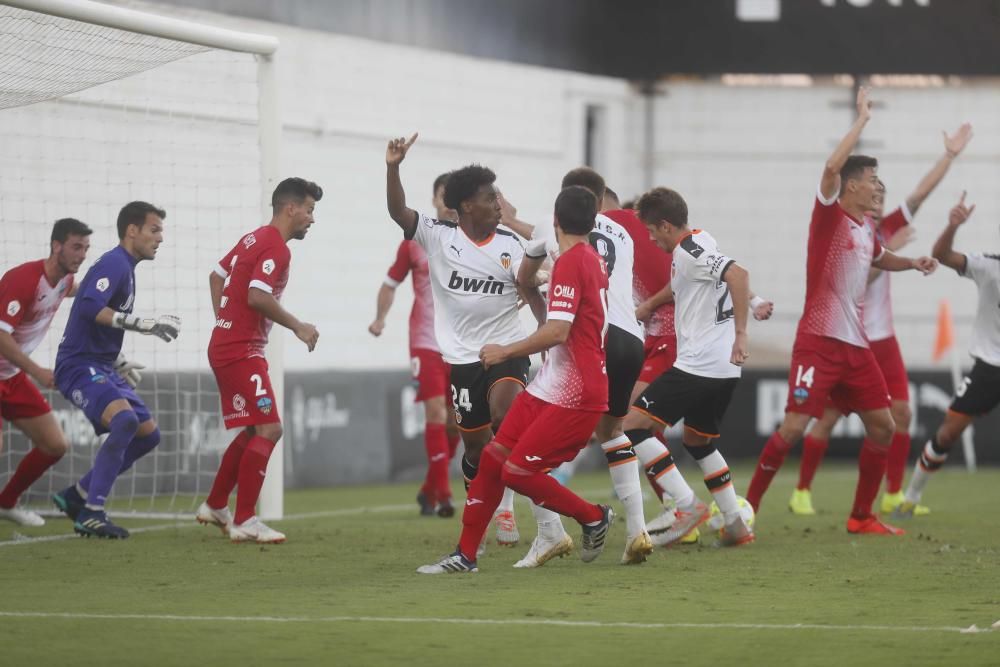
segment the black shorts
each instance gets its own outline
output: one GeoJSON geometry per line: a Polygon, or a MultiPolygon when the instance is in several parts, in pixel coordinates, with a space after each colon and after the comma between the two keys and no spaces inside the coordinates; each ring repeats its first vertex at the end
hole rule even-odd
{"type": "Polygon", "coordinates": [[[976,359],[973,368],[965,377],[957,389],[950,407],[952,411],[970,416],[980,416],[991,412],[1000,402],[1000,368],[976,359]]]}
{"type": "Polygon", "coordinates": [[[622,329],[612,325],[608,329],[605,347],[606,351],[606,367],[609,387],[608,408],[607,414],[613,417],[623,417],[628,414],[631,395],[644,363],[644,344],[642,340],[622,329]]]}
{"type": "Polygon", "coordinates": [[[452,399],[458,427],[465,431],[477,430],[491,424],[491,417],[488,398],[491,389],[499,381],[509,379],[517,382],[523,387],[527,385],[530,360],[525,357],[510,359],[487,370],[479,362],[464,364],[452,365],[450,376],[452,399]]]}
{"type": "Polygon", "coordinates": [[[694,375],[672,367],[653,381],[632,406],[667,426],[672,426],[683,418],[686,427],[697,433],[711,438],[718,437],[720,433],[719,426],[730,402],[739,378],[711,378],[694,375]]]}

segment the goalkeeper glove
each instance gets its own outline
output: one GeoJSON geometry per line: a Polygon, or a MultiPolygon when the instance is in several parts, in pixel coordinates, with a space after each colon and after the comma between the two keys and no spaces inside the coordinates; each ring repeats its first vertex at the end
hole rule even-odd
{"type": "Polygon", "coordinates": [[[143,318],[136,315],[119,312],[113,316],[112,327],[138,332],[144,335],[155,335],[167,342],[174,340],[178,336],[181,323],[180,318],[172,315],[161,315],[155,318],[143,318]]]}
{"type": "Polygon", "coordinates": [[[142,377],[138,370],[146,368],[144,365],[128,360],[121,351],[113,365],[115,372],[130,385],[133,389],[136,388],[142,377]]]}

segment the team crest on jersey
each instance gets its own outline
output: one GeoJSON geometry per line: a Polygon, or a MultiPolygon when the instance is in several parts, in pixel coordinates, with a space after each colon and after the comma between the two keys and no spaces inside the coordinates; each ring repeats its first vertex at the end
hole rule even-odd
{"type": "Polygon", "coordinates": [[[797,387],[793,392],[793,397],[797,405],[801,405],[807,400],[809,396],[809,390],[803,387],[797,387]]]}
{"type": "Polygon", "coordinates": [[[500,262],[505,270],[510,270],[512,262],[512,257],[509,253],[505,252],[500,255],[500,262]]]}
{"type": "Polygon", "coordinates": [[[256,239],[253,233],[246,235],[242,241],[245,248],[248,249],[256,243],[256,239]]]}
{"type": "Polygon", "coordinates": [[[273,406],[273,402],[271,398],[265,396],[260,398],[257,402],[257,406],[260,412],[266,415],[270,414],[273,406]]]}
{"type": "Polygon", "coordinates": [[[92,383],[103,384],[107,382],[107,379],[105,375],[98,373],[94,373],[90,378],[92,383]]]}
{"type": "Polygon", "coordinates": [[[268,259],[263,262],[262,267],[263,272],[267,275],[271,275],[275,268],[275,263],[272,259],[268,259]]]}
{"type": "Polygon", "coordinates": [[[6,311],[9,316],[14,316],[20,311],[21,307],[19,301],[13,300],[7,305],[6,311]]]}
{"type": "Polygon", "coordinates": [[[110,282],[108,278],[104,277],[99,279],[96,283],[96,289],[100,292],[104,292],[110,287],[110,282]]]}
{"type": "Polygon", "coordinates": [[[81,390],[76,389],[71,392],[71,397],[73,401],[78,407],[83,408],[87,407],[89,400],[84,398],[81,390]]]}
{"type": "Polygon", "coordinates": [[[240,394],[236,394],[233,397],[232,402],[233,408],[238,413],[242,413],[246,405],[245,398],[240,394]]]}

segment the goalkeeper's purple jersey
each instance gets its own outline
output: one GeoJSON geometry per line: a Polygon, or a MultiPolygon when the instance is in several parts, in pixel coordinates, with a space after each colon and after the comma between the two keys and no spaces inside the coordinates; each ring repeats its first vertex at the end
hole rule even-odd
{"type": "Polygon", "coordinates": [[[96,364],[104,366],[113,364],[121,350],[124,330],[98,324],[94,319],[105,306],[119,312],[132,313],[135,293],[135,266],[139,260],[133,257],[120,245],[100,257],[88,271],[79,286],[58,350],[56,361],[56,373],[64,365],[96,364]]]}

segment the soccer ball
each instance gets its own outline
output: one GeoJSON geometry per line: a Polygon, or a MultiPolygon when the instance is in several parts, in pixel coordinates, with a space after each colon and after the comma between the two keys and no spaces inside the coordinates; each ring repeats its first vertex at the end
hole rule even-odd
{"type": "MultiPolygon", "coordinates": [[[[710,507],[710,515],[707,524],[708,528],[715,531],[720,531],[724,526],[724,518],[716,502],[713,501],[710,507]]],[[[751,528],[753,527],[755,516],[753,509],[749,502],[743,496],[737,496],[740,514],[747,526],[751,528]]]]}

